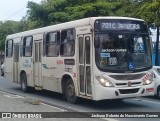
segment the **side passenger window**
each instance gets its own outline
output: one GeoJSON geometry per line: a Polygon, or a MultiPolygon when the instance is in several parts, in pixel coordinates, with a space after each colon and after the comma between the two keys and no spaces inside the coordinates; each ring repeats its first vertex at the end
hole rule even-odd
{"type": "Polygon", "coordinates": [[[67,29],[69,30],[65,30],[61,32],[61,55],[64,56],[73,56],[74,55],[75,45],[75,30],[73,29],[67,29]]]}
{"type": "Polygon", "coordinates": [[[11,58],[12,57],[13,49],[13,40],[8,40],[6,43],[6,57],[11,58]]]}
{"type": "Polygon", "coordinates": [[[33,41],[33,37],[31,36],[27,36],[29,37],[24,37],[22,41],[21,42],[21,46],[20,53],[21,57],[23,55],[25,57],[31,57],[32,55],[32,51],[33,41]]]}
{"type": "Polygon", "coordinates": [[[51,57],[58,56],[59,54],[59,46],[60,36],[60,32],[50,32],[52,33],[48,33],[46,37],[46,56],[51,57]]]}

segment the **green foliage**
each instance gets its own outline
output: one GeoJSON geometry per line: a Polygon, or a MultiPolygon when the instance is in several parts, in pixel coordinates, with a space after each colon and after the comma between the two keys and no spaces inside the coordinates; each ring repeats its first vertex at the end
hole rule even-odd
{"type": "Polygon", "coordinates": [[[22,27],[20,22],[12,21],[6,21],[4,22],[0,22],[0,50],[4,50],[5,45],[4,47],[6,37],[7,35],[15,33],[22,31],[23,27],[22,27]]]}
{"type": "Polygon", "coordinates": [[[120,16],[135,17],[143,19],[149,24],[154,23],[155,21],[156,25],[160,25],[160,0],[43,0],[40,4],[30,1],[27,6],[28,10],[26,16],[22,18],[22,20],[18,22],[10,21],[0,22],[0,49],[4,49],[4,42],[6,35],[18,32],[46,26],[69,21],[84,18],[90,17],[105,16],[120,16]]]}
{"type": "Polygon", "coordinates": [[[115,9],[117,5],[118,5],[116,1],[110,2],[112,1],[102,0],[53,0],[45,0],[47,1],[43,1],[41,4],[37,4],[33,2],[28,2],[28,9],[29,7],[28,15],[28,19],[30,22],[30,23],[34,28],[48,25],[66,22],[69,21],[79,19],[88,17],[105,16],[115,15],[115,9]]]}
{"type": "Polygon", "coordinates": [[[48,25],[48,16],[47,12],[41,4],[38,4],[34,2],[30,1],[29,0],[27,7],[28,8],[30,9],[27,11],[28,18],[27,22],[29,30],[30,29],[36,28],[38,27],[42,27],[48,25]]]}
{"type": "Polygon", "coordinates": [[[160,0],[144,0],[137,10],[136,14],[135,15],[140,18],[145,20],[148,24],[155,23],[156,23],[156,25],[160,26],[160,0]]]}
{"type": "Polygon", "coordinates": [[[115,12],[117,16],[132,17],[134,17],[135,8],[137,4],[131,0],[119,0],[119,3],[118,1],[116,12],[115,12]]]}

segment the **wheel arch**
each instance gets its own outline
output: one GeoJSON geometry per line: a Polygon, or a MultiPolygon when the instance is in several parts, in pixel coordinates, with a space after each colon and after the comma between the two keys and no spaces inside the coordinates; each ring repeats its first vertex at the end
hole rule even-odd
{"type": "Polygon", "coordinates": [[[22,74],[25,73],[25,74],[27,73],[23,70],[21,70],[20,74],[20,78],[22,74]]]}
{"type": "MultiPolygon", "coordinates": [[[[64,89],[66,81],[66,80],[70,78],[73,82],[74,86],[76,87],[75,83],[74,82],[74,78],[73,80],[72,75],[68,74],[64,74],[61,79],[61,82],[62,94],[64,94],[64,89]]],[[[75,89],[75,91],[76,91],[76,90],[75,89]]]]}

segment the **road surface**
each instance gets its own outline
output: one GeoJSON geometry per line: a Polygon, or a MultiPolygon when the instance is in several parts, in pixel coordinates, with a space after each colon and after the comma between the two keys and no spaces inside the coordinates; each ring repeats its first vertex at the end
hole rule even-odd
{"type": "MultiPolygon", "coordinates": [[[[62,109],[74,112],[109,112],[107,113],[114,112],[138,112],[160,112],[160,100],[159,100],[155,98],[146,97],[127,99],[121,102],[109,101],[100,101],[98,102],[89,100],[81,99],[80,100],[78,104],[71,104],[66,101],[63,99],[61,94],[56,93],[48,91],[34,91],[30,93],[23,93],[20,88],[20,85],[9,81],[2,77],[0,77],[0,90],[11,93],[26,97],[33,97],[40,100],[45,103],[62,109]]],[[[148,121],[152,120],[155,121],[159,121],[160,119],[160,118],[99,118],[101,119],[109,121],[134,121],[148,121]]],[[[92,119],[100,121],[98,120],[100,119],[92,119]]]]}

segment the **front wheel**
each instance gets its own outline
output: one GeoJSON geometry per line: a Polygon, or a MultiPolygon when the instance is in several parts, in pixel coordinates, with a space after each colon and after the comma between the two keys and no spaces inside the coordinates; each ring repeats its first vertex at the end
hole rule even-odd
{"type": "Polygon", "coordinates": [[[160,100],[160,85],[157,89],[157,96],[160,100]]]}
{"type": "Polygon", "coordinates": [[[110,100],[115,103],[119,103],[123,102],[124,99],[112,99],[114,100],[110,100]]]}
{"type": "Polygon", "coordinates": [[[77,97],[75,93],[75,89],[74,84],[72,80],[73,79],[67,79],[67,80],[65,84],[65,91],[64,89],[65,93],[64,91],[67,101],[71,103],[76,103],[77,101],[77,97]]]}
{"type": "Polygon", "coordinates": [[[4,72],[1,68],[1,76],[4,76],[4,72]]]}
{"type": "Polygon", "coordinates": [[[20,78],[20,82],[21,90],[26,93],[27,92],[29,91],[29,88],[27,84],[27,77],[25,73],[22,73],[21,77],[20,78]]]}

